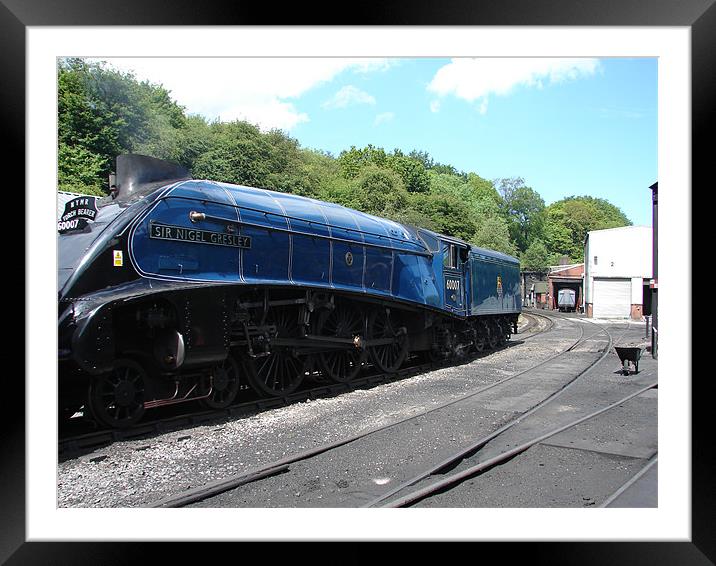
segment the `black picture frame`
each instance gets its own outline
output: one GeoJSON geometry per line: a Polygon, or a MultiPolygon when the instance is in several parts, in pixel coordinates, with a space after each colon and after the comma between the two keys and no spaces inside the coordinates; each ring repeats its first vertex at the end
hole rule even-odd
{"type": "MultiPolygon", "coordinates": [[[[0,66],[3,79],[0,108],[6,141],[5,172],[17,175],[13,199],[19,186],[24,186],[26,94],[25,90],[26,32],[27,26],[112,25],[282,25],[286,24],[361,25],[449,25],[612,26],[690,26],[692,39],[692,186],[699,182],[707,186],[705,173],[708,156],[716,96],[716,8],[713,0],[623,0],[616,2],[577,0],[504,0],[491,2],[462,0],[434,2],[353,3],[346,11],[336,9],[335,4],[309,3],[282,4],[280,9],[269,3],[219,1],[198,3],[185,0],[123,0],[105,3],[94,0],[0,0],[0,66]]],[[[535,542],[513,543],[508,550],[503,543],[485,543],[499,546],[491,548],[515,561],[558,564],[714,564],[716,560],[716,491],[714,487],[713,443],[709,417],[708,372],[692,380],[692,538],[690,542],[535,542]]],[[[121,564],[147,561],[160,544],[163,562],[189,557],[185,544],[111,542],[25,542],[25,382],[8,378],[3,379],[2,454],[0,461],[0,561],[9,564],[121,564]]],[[[332,559],[341,554],[343,562],[364,564],[376,551],[388,557],[387,551],[355,542],[350,553],[343,546],[321,549],[321,554],[332,559]]],[[[271,558],[285,558],[297,551],[294,544],[287,544],[271,558]]],[[[674,379],[690,379],[691,351],[684,354],[685,372],[674,379]]],[[[400,558],[404,563],[414,551],[424,552],[418,544],[400,558]]],[[[699,301],[686,283],[684,291],[698,305],[699,301]]],[[[32,207],[26,201],[25,220],[29,225],[32,207]]],[[[15,336],[24,336],[24,332],[13,329],[15,336]]],[[[690,308],[691,301],[686,301],[683,308],[690,308]]],[[[25,302],[31,299],[24,291],[25,302]]]]}

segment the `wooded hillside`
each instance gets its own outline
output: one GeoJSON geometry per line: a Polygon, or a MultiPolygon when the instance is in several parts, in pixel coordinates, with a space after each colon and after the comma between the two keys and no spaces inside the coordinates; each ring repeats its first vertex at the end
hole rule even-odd
{"type": "Polygon", "coordinates": [[[190,169],[193,177],[254,186],[316,198],[452,235],[481,246],[519,257],[524,269],[543,269],[565,257],[572,262],[581,262],[586,231],[632,224],[619,208],[605,200],[588,196],[571,196],[547,206],[541,196],[520,177],[486,180],[476,172],[458,171],[454,166],[436,162],[428,153],[416,149],[407,153],[397,149],[390,151],[378,147],[348,148],[337,155],[301,147],[299,141],[278,130],[264,132],[248,122],[211,122],[200,116],[187,114],[162,86],[138,81],[134,76],[79,59],[64,59],[58,63],[58,190],[97,195],[108,194],[107,179],[118,153],[139,153],[177,162],[190,169]]]}

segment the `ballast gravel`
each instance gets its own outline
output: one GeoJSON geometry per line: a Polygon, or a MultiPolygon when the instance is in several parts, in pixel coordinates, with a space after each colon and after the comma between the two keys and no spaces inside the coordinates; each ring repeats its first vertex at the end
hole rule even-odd
{"type": "MultiPolygon", "coordinates": [[[[361,389],[329,398],[306,401],[244,417],[226,418],[202,425],[134,440],[117,442],[90,454],[58,463],[56,504],[60,507],[142,507],[174,494],[240,473],[302,451],[412,416],[525,369],[563,350],[575,337],[562,333],[557,339],[551,331],[534,338],[488,354],[465,364],[449,367],[366,389],[361,389]]],[[[556,327],[572,323],[557,320],[556,327]]],[[[512,341],[521,341],[518,333],[512,341]]]]}

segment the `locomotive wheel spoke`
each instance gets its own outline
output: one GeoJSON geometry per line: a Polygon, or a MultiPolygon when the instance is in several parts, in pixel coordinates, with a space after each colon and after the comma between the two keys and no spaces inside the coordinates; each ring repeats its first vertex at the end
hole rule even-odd
{"type": "Polygon", "coordinates": [[[202,395],[205,395],[211,391],[210,396],[200,400],[200,403],[204,406],[211,409],[220,409],[228,407],[235,399],[240,387],[240,373],[239,366],[233,356],[229,355],[224,361],[216,365],[211,369],[211,373],[203,378],[202,383],[202,395]]]}
{"type": "Polygon", "coordinates": [[[142,417],[144,413],[144,391],[147,375],[140,365],[132,360],[126,359],[121,359],[116,362],[115,367],[110,372],[93,377],[89,386],[87,402],[88,408],[98,423],[113,428],[127,428],[137,423],[142,417]]]}
{"type": "Polygon", "coordinates": [[[502,346],[506,343],[506,339],[505,332],[503,325],[497,320],[494,325],[495,333],[496,333],[497,341],[498,346],[502,346]]]}
{"type": "Polygon", "coordinates": [[[390,316],[384,309],[377,309],[370,314],[368,322],[368,339],[391,338],[395,340],[392,344],[373,346],[368,349],[371,359],[376,366],[382,371],[390,373],[398,370],[407,356],[408,348],[407,335],[399,333],[390,316]]]}
{"type": "MultiPolygon", "coordinates": [[[[254,390],[263,396],[281,396],[290,394],[297,389],[303,380],[306,370],[306,359],[295,354],[292,349],[287,347],[274,346],[268,355],[254,358],[247,356],[243,359],[247,380],[254,390]]],[[[267,323],[276,326],[276,338],[292,338],[298,336],[297,311],[291,307],[278,307],[270,310],[267,317],[267,323]]]]}
{"type": "MultiPolygon", "coordinates": [[[[351,346],[351,349],[337,350],[330,350],[322,352],[318,355],[319,366],[324,376],[333,382],[342,383],[348,382],[355,378],[361,370],[366,357],[365,351],[351,346]]],[[[334,309],[324,311],[319,315],[316,327],[317,335],[344,338],[352,338],[363,333],[364,327],[362,315],[353,308],[343,305],[338,305],[334,309]]]]}
{"type": "Polygon", "coordinates": [[[496,323],[490,322],[488,329],[488,345],[490,349],[496,349],[500,343],[501,331],[499,327],[496,323]]]}

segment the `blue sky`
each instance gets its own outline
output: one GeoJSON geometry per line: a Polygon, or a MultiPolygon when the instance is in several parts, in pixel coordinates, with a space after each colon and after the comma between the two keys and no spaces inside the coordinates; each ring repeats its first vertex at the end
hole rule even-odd
{"type": "Polygon", "coordinates": [[[124,59],[108,60],[114,67],[132,71],[140,78],[163,84],[188,112],[225,120],[242,117],[265,128],[280,127],[306,147],[338,154],[352,145],[427,151],[435,160],[491,180],[502,177],[521,177],[549,203],[571,195],[587,195],[604,198],[621,208],[634,224],[651,225],[651,191],[647,188],[657,180],[657,62],[655,58],[572,59],[502,58],[480,59],[296,59],[124,59]]]}

